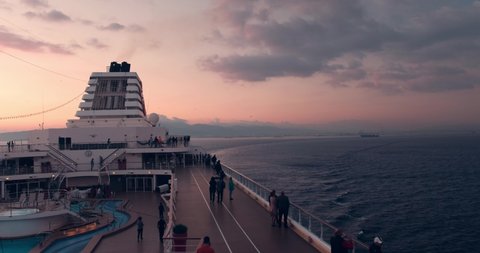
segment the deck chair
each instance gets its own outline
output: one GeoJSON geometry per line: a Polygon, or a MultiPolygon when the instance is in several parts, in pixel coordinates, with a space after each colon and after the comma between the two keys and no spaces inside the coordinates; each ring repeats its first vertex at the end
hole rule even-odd
{"type": "Polygon", "coordinates": [[[27,205],[32,206],[35,204],[36,200],[36,194],[35,192],[31,192],[28,194],[28,198],[27,205]]]}
{"type": "Polygon", "coordinates": [[[20,195],[18,203],[19,203],[19,207],[20,207],[24,206],[27,198],[26,197],[26,193],[21,193],[21,195],[20,195]]]}
{"type": "Polygon", "coordinates": [[[38,205],[43,203],[44,199],[44,192],[40,192],[37,194],[37,198],[36,205],[37,207],[38,205]]]}

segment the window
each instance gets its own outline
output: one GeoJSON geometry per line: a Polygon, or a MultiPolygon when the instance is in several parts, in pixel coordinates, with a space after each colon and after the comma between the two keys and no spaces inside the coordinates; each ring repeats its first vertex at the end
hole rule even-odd
{"type": "Polygon", "coordinates": [[[117,80],[111,80],[110,87],[110,91],[113,92],[117,92],[118,87],[119,83],[119,81],[117,80]]]}
{"type": "Polygon", "coordinates": [[[100,80],[100,82],[98,86],[97,92],[105,92],[107,89],[107,80],[100,80]]]}

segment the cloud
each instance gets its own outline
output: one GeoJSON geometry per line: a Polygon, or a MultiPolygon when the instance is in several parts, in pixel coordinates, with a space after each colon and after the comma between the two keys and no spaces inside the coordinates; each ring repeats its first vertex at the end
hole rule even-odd
{"type": "Polygon", "coordinates": [[[60,11],[54,10],[52,10],[48,12],[32,12],[30,11],[25,13],[24,15],[29,18],[37,18],[45,21],[52,22],[71,22],[72,20],[71,18],[60,11]]]}
{"type": "Polygon", "coordinates": [[[40,8],[49,7],[49,5],[47,1],[45,0],[22,0],[21,2],[25,4],[26,5],[36,8],[40,8]]]}
{"type": "Polygon", "coordinates": [[[116,31],[124,30],[125,28],[125,26],[121,24],[117,23],[110,23],[110,24],[106,26],[102,26],[98,28],[101,30],[116,31]]]}
{"type": "Polygon", "coordinates": [[[143,27],[137,24],[132,24],[134,25],[129,25],[127,29],[128,31],[133,32],[143,32],[147,30],[143,27]]]}
{"type": "Polygon", "coordinates": [[[98,29],[106,31],[123,31],[125,30],[131,32],[144,32],[146,29],[143,27],[137,24],[126,26],[119,23],[113,22],[115,23],[110,23],[109,25],[105,26],[99,26],[98,29]]]}
{"type": "Polygon", "coordinates": [[[69,47],[73,49],[84,49],[84,47],[79,44],[75,42],[71,42],[73,43],[70,43],[69,47]]]}
{"type": "Polygon", "coordinates": [[[7,10],[7,11],[11,11],[12,9],[9,3],[6,2],[2,0],[0,0],[0,9],[7,10]]]}
{"type": "Polygon", "coordinates": [[[109,47],[108,45],[101,42],[96,38],[92,38],[90,39],[85,43],[88,45],[97,49],[104,49],[109,47]]]}
{"type": "Polygon", "coordinates": [[[84,19],[78,19],[79,22],[84,25],[89,26],[94,25],[94,22],[90,20],[84,19]]]}
{"type": "Polygon", "coordinates": [[[410,91],[421,92],[435,92],[470,88],[480,85],[476,69],[480,66],[480,10],[478,1],[466,1],[458,2],[425,0],[419,4],[415,1],[388,1],[366,0],[360,1],[338,0],[273,0],[243,1],[241,4],[233,0],[217,0],[209,13],[215,26],[212,30],[212,35],[205,40],[206,43],[216,43],[227,47],[233,53],[205,56],[198,61],[202,69],[217,73],[227,80],[236,81],[261,82],[270,79],[290,76],[305,77],[320,75],[327,78],[327,83],[334,86],[367,88],[376,89],[390,93],[410,91]]]}
{"type": "Polygon", "coordinates": [[[316,66],[312,66],[310,62],[305,62],[300,59],[287,55],[274,55],[262,54],[260,55],[233,55],[225,57],[215,56],[211,56],[200,60],[200,65],[211,71],[219,72],[224,78],[231,80],[258,81],[265,81],[267,77],[276,76],[276,77],[285,76],[311,76],[315,71],[316,66]]]}
{"type": "Polygon", "coordinates": [[[2,26],[0,26],[0,45],[6,47],[12,48],[25,51],[36,52],[43,52],[48,51],[52,53],[59,54],[63,54],[70,55],[74,53],[63,45],[57,44],[26,38],[16,34],[10,32],[2,26]]]}

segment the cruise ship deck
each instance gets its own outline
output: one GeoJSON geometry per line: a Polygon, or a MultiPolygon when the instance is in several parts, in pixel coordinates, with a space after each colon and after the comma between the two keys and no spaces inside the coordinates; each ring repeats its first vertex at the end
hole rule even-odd
{"type": "MultiPolygon", "coordinates": [[[[229,201],[228,190],[225,191],[223,204],[209,202],[208,181],[213,174],[213,169],[198,167],[178,168],[175,173],[178,180],[178,189],[176,201],[176,223],[181,223],[188,226],[188,238],[198,238],[189,241],[190,247],[188,252],[195,252],[196,245],[200,244],[200,238],[207,235],[211,238],[212,246],[216,252],[318,252],[317,250],[301,238],[291,229],[272,227],[270,221],[270,217],[266,210],[253,199],[240,189],[235,189],[233,199],[229,201]]],[[[161,200],[158,193],[123,193],[118,197],[129,199],[129,210],[143,217],[145,223],[144,234],[144,241],[136,242],[136,225],[124,231],[103,239],[95,249],[85,249],[84,253],[89,251],[98,252],[163,252],[163,248],[159,241],[156,225],[159,216],[157,207],[161,200]]]]}

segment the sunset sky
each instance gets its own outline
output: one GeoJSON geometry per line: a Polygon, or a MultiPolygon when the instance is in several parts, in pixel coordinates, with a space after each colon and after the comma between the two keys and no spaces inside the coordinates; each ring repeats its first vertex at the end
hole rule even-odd
{"type": "Polygon", "coordinates": [[[0,118],[39,112],[59,106],[75,98],[72,102],[54,111],[27,118],[0,120],[0,132],[34,129],[44,122],[46,127],[64,127],[67,119],[73,118],[91,72],[103,71],[111,61],[126,61],[132,64],[132,71],[137,72],[143,82],[147,111],[187,120],[191,123],[230,122],[262,122],[317,125],[351,120],[376,122],[385,126],[412,128],[430,126],[480,125],[480,1],[448,0],[256,0],[177,0],[173,1],[137,0],[24,0],[14,1],[0,0],[0,118]]]}

